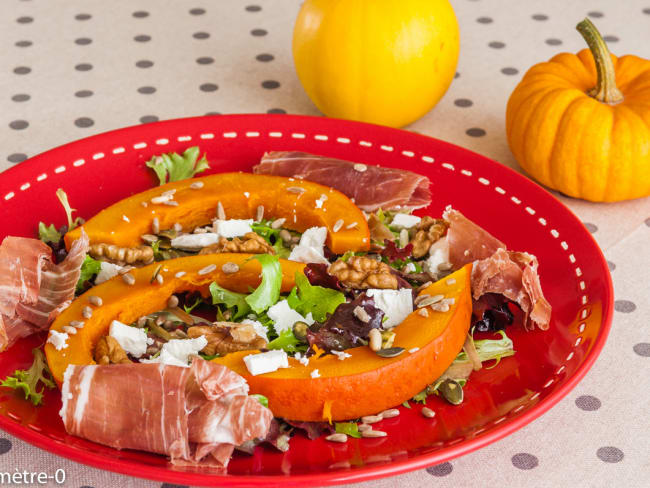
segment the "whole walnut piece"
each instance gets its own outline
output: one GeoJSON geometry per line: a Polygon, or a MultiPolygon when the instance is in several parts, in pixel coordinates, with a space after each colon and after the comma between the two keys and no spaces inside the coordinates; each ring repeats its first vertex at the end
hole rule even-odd
{"type": "Polygon", "coordinates": [[[203,248],[199,253],[200,254],[233,253],[268,254],[275,254],[275,250],[264,238],[253,232],[249,232],[244,235],[242,239],[237,237],[231,240],[221,237],[217,243],[203,248]]]}
{"type": "Polygon", "coordinates": [[[413,245],[412,255],[416,258],[421,258],[427,254],[432,244],[433,244],[437,241],[446,233],[448,225],[443,219],[435,219],[426,215],[417,225],[415,235],[411,242],[413,245]]]}
{"type": "Polygon", "coordinates": [[[233,352],[247,350],[254,350],[264,348],[268,344],[266,340],[258,336],[253,326],[249,324],[244,324],[229,322],[217,322],[212,325],[199,325],[188,328],[187,333],[189,338],[205,337],[208,343],[201,351],[203,354],[210,355],[218,354],[223,355],[233,352]]]}
{"type": "Polygon", "coordinates": [[[330,265],[328,269],[328,273],[336,277],[345,286],[356,289],[366,289],[370,288],[385,289],[398,289],[398,281],[396,277],[392,272],[389,265],[366,256],[352,256],[346,261],[340,259],[330,265]]]}
{"type": "Polygon", "coordinates": [[[112,244],[101,243],[91,244],[88,252],[92,258],[121,265],[138,263],[147,264],[153,262],[154,258],[153,248],[143,245],[135,247],[129,248],[120,247],[112,244]]]}
{"type": "Polygon", "coordinates": [[[104,336],[100,338],[95,347],[94,354],[94,358],[97,364],[101,365],[116,364],[124,364],[132,362],[127,355],[116,339],[111,336],[104,336]]]}

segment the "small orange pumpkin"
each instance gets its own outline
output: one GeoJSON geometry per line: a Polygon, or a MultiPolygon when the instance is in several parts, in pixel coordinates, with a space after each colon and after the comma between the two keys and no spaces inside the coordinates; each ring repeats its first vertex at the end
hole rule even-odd
{"type": "Polygon", "coordinates": [[[515,157],[524,170],[541,183],[570,196],[593,201],[618,201],[650,195],[650,61],[631,55],[618,58],[610,54],[597,28],[586,18],[576,27],[590,47],[576,54],[563,53],[530,68],[511,95],[506,110],[506,129],[508,142],[515,157]]]}

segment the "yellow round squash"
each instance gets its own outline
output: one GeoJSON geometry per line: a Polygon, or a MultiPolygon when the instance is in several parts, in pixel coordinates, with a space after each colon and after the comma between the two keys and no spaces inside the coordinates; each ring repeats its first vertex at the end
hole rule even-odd
{"type": "Polygon", "coordinates": [[[293,53],[297,74],[308,96],[325,115],[397,127],[405,126],[426,114],[442,97],[454,77],[459,53],[459,32],[456,17],[448,0],[306,0],[299,13],[293,33],[293,53]]]}
{"type": "Polygon", "coordinates": [[[631,55],[618,58],[610,54],[596,27],[587,18],[576,26],[590,46],[577,54],[565,53],[558,54],[549,61],[535,65],[528,71],[510,96],[506,111],[506,133],[512,153],[525,171],[542,184],[570,196],[598,202],[620,201],[650,195],[650,61],[631,55]]]}

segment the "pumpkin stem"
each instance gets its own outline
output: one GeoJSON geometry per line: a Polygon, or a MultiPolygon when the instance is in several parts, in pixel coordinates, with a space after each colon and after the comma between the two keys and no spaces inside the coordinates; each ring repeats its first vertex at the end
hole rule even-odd
{"type": "Polygon", "coordinates": [[[623,99],[623,95],[616,85],[616,77],[610,53],[606,44],[601,35],[595,26],[589,19],[585,18],[584,20],[577,24],[576,28],[586,41],[594,58],[597,72],[597,82],[595,87],[588,92],[590,96],[601,102],[612,104],[620,103],[623,99]]]}

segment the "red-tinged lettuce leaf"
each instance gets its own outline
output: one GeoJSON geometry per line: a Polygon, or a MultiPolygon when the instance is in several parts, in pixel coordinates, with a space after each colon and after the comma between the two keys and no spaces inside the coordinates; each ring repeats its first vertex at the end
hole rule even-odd
{"type": "Polygon", "coordinates": [[[340,305],[321,327],[316,331],[308,330],[307,339],[310,345],[315,345],[326,351],[337,350],[339,351],[363,345],[360,339],[367,340],[370,330],[374,328],[381,328],[384,317],[384,312],[375,306],[374,300],[363,293],[354,300],[340,305]],[[369,322],[362,322],[354,313],[354,309],[358,306],[363,308],[369,317],[369,322]]]}
{"type": "Polygon", "coordinates": [[[473,301],[473,308],[472,325],[478,332],[486,332],[502,330],[514,322],[514,316],[510,307],[511,305],[515,307],[518,306],[502,295],[494,293],[488,293],[473,301]]]}
{"type": "Polygon", "coordinates": [[[252,439],[236,447],[237,450],[252,455],[256,447],[261,444],[269,444],[281,452],[285,452],[289,450],[289,443],[293,429],[291,426],[284,422],[274,418],[271,422],[267,436],[263,439],[252,439]]]}
{"type": "Polygon", "coordinates": [[[335,276],[331,275],[327,272],[328,266],[327,264],[317,263],[310,263],[305,266],[304,271],[305,276],[307,277],[311,285],[320,286],[337,290],[343,290],[343,288],[339,281],[335,276]]]}
{"type": "Polygon", "coordinates": [[[329,435],[330,434],[335,432],[334,427],[326,422],[301,422],[297,421],[283,420],[288,424],[293,427],[304,432],[309,439],[313,440],[318,438],[325,434],[329,435]]]}
{"type": "Polygon", "coordinates": [[[396,261],[402,261],[407,259],[411,257],[413,248],[413,244],[409,243],[403,248],[398,248],[394,241],[386,239],[384,241],[384,249],[381,250],[380,255],[386,258],[390,264],[396,261]]]}

